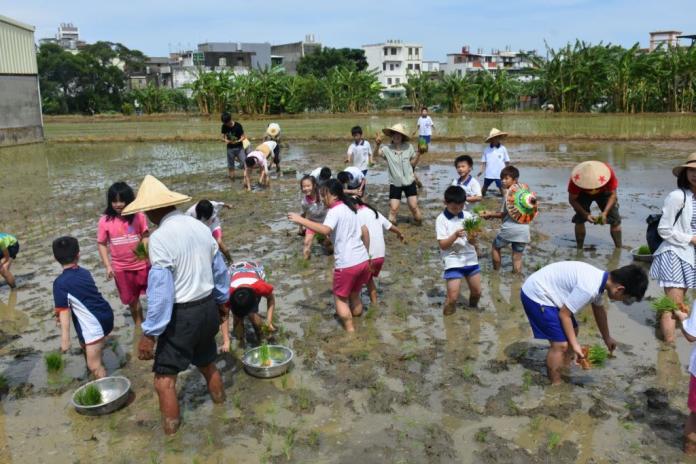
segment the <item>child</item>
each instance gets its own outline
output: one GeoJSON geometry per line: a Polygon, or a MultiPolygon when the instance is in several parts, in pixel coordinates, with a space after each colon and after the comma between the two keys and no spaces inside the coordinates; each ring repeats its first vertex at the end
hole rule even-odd
{"type": "Polygon", "coordinates": [[[642,299],[647,288],[648,280],[645,271],[635,265],[630,265],[608,272],[603,271],[583,262],[573,261],[563,261],[548,265],[531,275],[524,283],[521,290],[521,299],[535,338],[549,340],[549,348],[546,360],[549,379],[553,385],[561,384],[561,368],[569,367],[574,353],[578,360],[584,359],[582,348],[577,339],[578,326],[574,316],[585,306],[591,302],[595,322],[610,353],[616,349],[616,343],[610,336],[605,308],[602,304],[602,294],[606,291],[612,301],[622,301],[626,306],[642,299]]]}
{"type": "Polygon", "coordinates": [[[326,167],[319,167],[311,171],[310,175],[316,180],[318,187],[322,187],[328,180],[332,178],[332,173],[330,168],[326,167]]]}
{"type": "Polygon", "coordinates": [[[208,226],[211,231],[212,235],[216,241],[221,252],[230,263],[233,261],[229,250],[225,245],[222,239],[223,236],[219,214],[223,207],[231,210],[231,206],[223,202],[211,201],[206,199],[202,199],[190,207],[186,212],[186,214],[199,220],[208,226]]]}
{"type": "Polygon", "coordinates": [[[366,176],[368,171],[368,167],[373,164],[373,153],[370,143],[363,138],[363,132],[360,126],[354,126],[351,130],[351,135],[353,136],[354,142],[349,145],[347,152],[347,156],[345,160],[346,164],[352,163],[353,166],[362,172],[363,176],[366,176]]]}
{"type": "Polygon", "coordinates": [[[56,315],[61,329],[61,352],[67,352],[70,346],[70,318],[71,316],[80,344],[85,352],[86,364],[93,376],[98,379],[106,376],[106,372],[102,362],[102,352],[105,342],[105,337],[109,335],[113,328],[113,310],[99,292],[89,271],[78,266],[79,256],[79,242],[73,237],[65,236],[54,240],[52,246],[54,257],[63,266],[63,273],[53,282],[53,289],[56,315]]]}
{"type": "Polygon", "coordinates": [[[146,216],[141,212],[125,216],[120,213],[136,198],[131,187],[124,182],[115,182],[109,189],[107,193],[107,204],[103,214],[98,223],[97,240],[99,254],[106,270],[107,280],[114,279],[121,302],[129,307],[134,322],[137,328],[143,321],[143,316],[140,298],[147,290],[149,265],[147,259],[140,259],[135,255],[135,251],[141,241],[147,246],[149,231],[146,216]]]}
{"type": "Polygon", "coordinates": [[[512,165],[504,167],[501,173],[501,182],[507,193],[503,196],[502,205],[500,212],[484,212],[479,215],[483,218],[502,218],[501,228],[492,245],[492,263],[495,270],[501,269],[501,249],[509,245],[512,247],[512,255],[513,273],[522,273],[522,258],[526,245],[531,241],[529,222],[536,217],[537,210],[536,203],[536,196],[528,190],[527,184],[518,184],[519,170],[512,165]],[[529,208],[529,214],[524,216],[530,221],[520,218],[518,213],[515,218],[510,215],[509,208],[517,212],[516,208],[529,208]],[[524,204],[515,204],[515,196],[518,192],[525,195],[518,195],[518,199],[524,204]]]}
{"type": "Polygon", "coordinates": [[[371,303],[376,305],[377,301],[377,288],[373,278],[378,277],[384,264],[386,252],[383,230],[387,230],[397,235],[401,242],[404,242],[405,238],[401,231],[371,206],[357,198],[355,202],[359,205],[358,212],[358,217],[361,226],[367,227],[369,236],[369,252],[371,276],[367,285],[371,303]]]}
{"type": "Polygon", "coordinates": [[[330,179],[320,190],[323,203],[329,207],[325,221],[321,225],[294,213],[289,213],[287,218],[291,221],[319,233],[330,236],[334,246],[335,264],[333,279],[333,292],[335,297],[336,313],[342,322],[346,331],[355,332],[352,318],[362,315],[363,307],[360,297],[360,289],[370,280],[369,255],[366,247],[369,243],[368,230],[366,226],[361,226],[357,216],[357,210],[354,200],[350,197],[344,194],[342,186],[336,179],[330,179]]]}
{"type": "MultiPolygon", "coordinates": [[[[267,156],[264,151],[254,150],[247,155],[244,164],[245,164],[244,171],[244,183],[245,187],[249,192],[251,189],[251,182],[250,177],[251,171],[258,168],[260,172],[259,184],[266,187],[270,186],[270,178],[268,174],[268,167],[267,156]]],[[[270,144],[274,142],[266,142],[270,144]]]]}
{"type": "MultiPolygon", "coordinates": [[[[258,313],[261,298],[265,296],[267,305],[266,324],[266,329],[272,332],[276,330],[272,323],[275,306],[274,287],[265,281],[264,267],[254,262],[243,261],[229,267],[231,277],[229,306],[233,316],[233,330],[239,341],[240,347],[245,347],[244,326],[244,318],[248,317],[252,324],[258,340],[262,340],[263,322],[258,313]]],[[[229,352],[231,343],[229,329],[229,319],[225,319],[221,325],[223,340],[221,351],[229,352]]]]}
{"type": "Polygon", "coordinates": [[[221,119],[222,124],[221,128],[222,140],[226,143],[227,151],[228,177],[233,181],[235,180],[235,157],[244,167],[245,155],[246,157],[244,142],[246,139],[242,125],[238,122],[233,121],[231,114],[227,112],[222,112],[221,119]]]}
{"type": "MultiPolygon", "coordinates": [[[[321,201],[319,193],[319,188],[315,179],[310,175],[305,175],[301,180],[302,200],[301,198],[302,217],[317,223],[322,223],[325,219],[327,211],[326,207],[321,201]]],[[[313,230],[304,228],[300,225],[300,235],[304,235],[303,257],[306,261],[311,257],[311,247],[316,234],[313,230]]],[[[322,242],[325,247],[330,243],[326,238],[322,242]]]]}
{"type": "Polygon", "coordinates": [[[421,114],[416,123],[416,127],[418,131],[419,141],[419,148],[423,154],[428,151],[431,140],[432,130],[434,126],[433,122],[431,118],[428,114],[428,110],[427,107],[422,107],[421,114]]]}
{"type": "Polygon", "coordinates": [[[272,161],[275,165],[277,174],[280,174],[281,170],[280,165],[280,136],[281,130],[279,124],[275,123],[270,123],[267,128],[264,137],[264,141],[271,141],[275,143],[275,145],[273,148],[273,157],[272,161]]]}
{"type": "MultiPolygon", "coordinates": [[[[696,455],[696,348],[693,348],[690,357],[689,368],[690,378],[688,400],[687,405],[690,412],[685,425],[684,436],[684,453],[691,456],[696,455]]],[[[696,342],[696,302],[694,302],[690,314],[688,314],[680,310],[673,314],[682,322],[682,331],[686,339],[691,343],[696,342]]]]}
{"type": "Polygon", "coordinates": [[[344,193],[347,195],[351,195],[361,197],[364,193],[366,182],[365,176],[361,170],[353,166],[349,166],[344,171],[337,173],[337,178],[344,188],[344,193]]]}
{"type": "Polygon", "coordinates": [[[476,307],[481,295],[481,283],[480,270],[475,245],[475,237],[467,235],[463,227],[463,222],[468,219],[473,218],[472,214],[464,210],[466,195],[462,188],[455,186],[449,186],[444,193],[445,210],[436,218],[436,235],[440,248],[445,270],[443,276],[446,281],[447,295],[443,310],[445,316],[453,314],[456,310],[456,303],[459,297],[462,278],[466,279],[470,291],[469,300],[469,307],[476,307]]]}
{"type": "Polygon", "coordinates": [[[17,256],[19,249],[19,243],[16,237],[10,234],[4,233],[0,233],[0,251],[2,252],[2,256],[0,259],[0,274],[7,282],[10,288],[16,288],[16,281],[14,275],[11,273],[10,268],[13,261],[17,256]]]}
{"type": "Polygon", "coordinates": [[[453,180],[451,185],[460,187],[465,190],[467,204],[482,201],[482,195],[480,183],[471,174],[473,167],[473,159],[468,155],[460,155],[455,159],[454,164],[459,177],[453,180]]]}
{"type": "Polygon", "coordinates": [[[480,171],[477,175],[478,178],[484,172],[484,184],[482,188],[482,196],[485,196],[490,184],[494,182],[499,189],[502,196],[503,190],[501,185],[500,174],[501,170],[509,164],[510,160],[506,147],[501,144],[501,140],[508,134],[493,127],[485,141],[489,146],[485,148],[482,158],[482,166],[480,171]]]}

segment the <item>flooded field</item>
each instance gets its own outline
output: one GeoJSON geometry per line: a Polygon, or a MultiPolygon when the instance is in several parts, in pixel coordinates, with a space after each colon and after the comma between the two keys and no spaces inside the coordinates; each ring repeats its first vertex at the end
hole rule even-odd
{"type": "MultiPolygon", "coordinates": [[[[470,153],[478,161],[483,146],[471,143],[435,143],[417,171],[425,186],[420,199],[426,222],[421,228],[410,224],[404,204],[400,224],[408,240],[404,245],[389,236],[386,263],[379,283],[381,300],[357,322],[355,336],[344,334],[334,317],[331,290],[332,260],[317,245],[309,267],[301,259],[301,241],[285,213],[299,210],[299,174],[320,166],[342,167],[345,143],[292,142],[284,151],[284,168],[297,171],[272,180],[271,190],[244,193],[239,182],[230,187],[220,143],[44,144],[0,150],[6,174],[3,179],[2,230],[17,235],[22,247],[13,269],[22,282],[15,292],[0,286],[0,369],[5,379],[0,420],[0,462],[62,462],[173,463],[265,462],[380,463],[402,462],[543,463],[680,462],[682,425],[686,417],[688,345],[680,335],[676,349],[662,345],[655,337],[654,316],[647,301],[629,307],[608,303],[610,328],[620,348],[607,367],[584,371],[574,368],[563,387],[548,388],[544,364],[546,344],[534,341],[518,297],[523,278],[510,275],[510,253],[505,253],[500,274],[491,269],[489,247],[499,222],[489,221],[480,249],[484,289],[479,311],[460,306],[454,316],[442,319],[444,290],[433,222],[442,209],[441,193],[454,176],[453,154],[470,153]],[[149,362],[137,361],[135,346],[139,336],[97,257],[96,224],[105,201],[105,188],[118,179],[137,186],[145,174],[154,174],[175,190],[195,197],[227,201],[234,207],[221,215],[227,243],[235,260],[250,258],[262,261],[277,292],[279,341],[293,348],[297,356],[289,374],[273,380],[257,380],[242,372],[239,348],[217,360],[225,380],[227,401],[218,407],[209,400],[202,377],[194,370],[182,374],[178,383],[185,422],[176,437],[163,436],[149,362]],[[78,416],[69,405],[70,393],[88,377],[76,340],[62,373],[47,375],[43,355],[60,347],[59,332],[53,320],[51,283],[61,269],[51,256],[50,242],[61,234],[72,234],[81,240],[81,264],[93,272],[98,285],[116,312],[115,329],[106,353],[107,370],[130,378],[136,398],[128,407],[106,417],[78,416]]],[[[532,227],[533,242],[525,255],[525,275],[552,261],[579,258],[606,269],[631,262],[630,248],[644,243],[645,217],[660,208],[665,194],[676,185],[670,168],[696,149],[696,142],[654,142],[507,143],[512,159],[541,200],[541,214],[532,227]],[[624,248],[614,252],[607,227],[589,225],[585,252],[576,253],[565,188],[572,165],[589,158],[609,161],[620,179],[619,197],[624,229],[624,248]]],[[[383,161],[368,173],[368,200],[386,214],[388,185],[383,161]]],[[[579,315],[581,343],[601,342],[589,309],[579,315]]],[[[651,284],[648,295],[659,296],[662,290],[651,284]]],[[[494,209],[500,200],[495,196],[484,203],[494,209]]],[[[60,128],[48,126],[49,138],[58,135],[60,128]]],[[[488,132],[489,121],[471,131],[488,132]]]]}

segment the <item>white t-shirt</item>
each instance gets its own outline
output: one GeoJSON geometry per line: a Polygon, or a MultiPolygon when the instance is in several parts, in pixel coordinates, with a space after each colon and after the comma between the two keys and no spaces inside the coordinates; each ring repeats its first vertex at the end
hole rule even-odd
{"type": "Polygon", "coordinates": [[[353,212],[350,208],[341,202],[329,208],[323,224],[331,228],[331,239],[334,246],[335,268],[340,269],[357,265],[369,260],[368,252],[363,243],[361,237],[361,226],[357,214],[353,212]]]}
{"type": "MultiPolygon", "coordinates": [[[[221,224],[218,216],[225,204],[222,202],[210,201],[213,207],[213,212],[210,218],[206,221],[201,221],[209,227],[212,232],[219,228],[221,228],[221,224]]],[[[186,214],[192,217],[197,219],[196,208],[198,202],[187,209],[186,214]]]]}
{"type": "Polygon", "coordinates": [[[451,184],[452,185],[461,187],[466,193],[466,197],[473,196],[481,196],[482,194],[481,186],[477,179],[470,174],[469,177],[466,181],[462,182],[460,177],[455,178],[451,184]]]}
{"type": "Polygon", "coordinates": [[[383,231],[389,230],[392,226],[392,225],[379,211],[376,218],[374,211],[367,207],[361,207],[358,211],[358,217],[361,226],[364,225],[368,228],[369,236],[369,254],[373,259],[385,257],[386,253],[384,235],[383,231]]]}
{"type": "Polygon", "coordinates": [[[362,171],[368,170],[369,159],[372,154],[372,149],[369,142],[363,139],[360,144],[356,144],[355,142],[350,144],[347,151],[347,155],[352,157],[353,166],[357,168],[362,171]]]}
{"type": "Polygon", "coordinates": [[[522,290],[526,296],[540,305],[561,308],[565,305],[574,314],[578,312],[589,303],[602,305],[602,295],[605,289],[607,273],[589,264],[578,261],[563,261],[550,264],[533,274],[523,283],[522,290]]]}
{"type": "MultiPolygon", "coordinates": [[[[682,324],[683,329],[691,336],[696,337],[696,300],[692,306],[688,319],[684,320],[682,324]]],[[[692,350],[690,357],[689,367],[689,371],[691,375],[696,375],[696,345],[692,350]]]]}
{"type": "Polygon", "coordinates": [[[263,171],[268,172],[268,170],[267,159],[263,152],[259,151],[253,151],[246,156],[249,157],[253,158],[257,160],[256,165],[260,167],[263,171]]]}
{"type": "Polygon", "coordinates": [[[429,115],[424,118],[422,117],[418,117],[416,124],[418,128],[419,132],[419,136],[431,136],[432,132],[433,122],[429,115]]]}
{"type": "Polygon", "coordinates": [[[486,164],[484,176],[488,179],[500,179],[500,172],[505,166],[505,162],[511,162],[506,148],[502,145],[496,148],[489,145],[485,149],[482,158],[482,162],[486,164]]]}
{"type": "Polygon", "coordinates": [[[343,170],[351,175],[352,179],[348,184],[348,189],[355,189],[359,187],[365,177],[360,169],[354,166],[350,166],[343,170]]]}
{"type": "Polygon", "coordinates": [[[272,155],[277,145],[277,142],[272,140],[267,140],[269,141],[264,141],[262,144],[267,146],[270,150],[270,154],[272,155]]]}
{"type": "MultiPolygon", "coordinates": [[[[467,237],[459,237],[447,250],[441,250],[441,256],[444,264],[445,270],[455,268],[477,265],[478,261],[476,250],[472,244],[468,242],[467,237]]],[[[471,213],[463,211],[461,217],[457,216],[453,216],[448,218],[449,212],[446,210],[436,218],[436,234],[437,240],[441,240],[449,238],[453,233],[463,228],[464,221],[473,217],[471,213]]]]}

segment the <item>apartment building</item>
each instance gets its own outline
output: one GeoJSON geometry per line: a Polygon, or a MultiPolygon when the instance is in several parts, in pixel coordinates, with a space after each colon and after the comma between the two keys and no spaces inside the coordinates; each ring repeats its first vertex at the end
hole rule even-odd
{"type": "Polygon", "coordinates": [[[368,64],[368,69],[378,71],[378,78],[384,89],[383,94],[401,94],[406,93],[403,84],[408,80],[409,73],[418,73],[422,72],[423,56],[423,46],[415,43],[406,43],[400,40],[389,40],[383,43],[362,45],[368,64]]]}

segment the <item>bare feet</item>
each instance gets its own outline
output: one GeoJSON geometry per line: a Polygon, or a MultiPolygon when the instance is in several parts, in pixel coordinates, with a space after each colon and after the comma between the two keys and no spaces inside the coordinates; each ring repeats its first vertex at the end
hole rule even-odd
{"type": "Polygon", "coordinates": [[[444,316],[448,316],[454,314],[456,310],[456,304],[455,302],[445,303],[443,310],[443,314],[444,316]]]}

